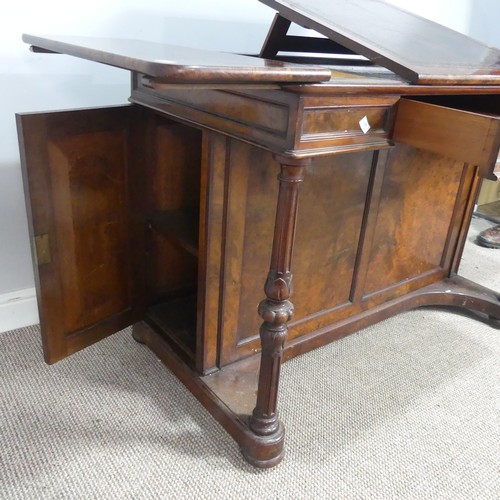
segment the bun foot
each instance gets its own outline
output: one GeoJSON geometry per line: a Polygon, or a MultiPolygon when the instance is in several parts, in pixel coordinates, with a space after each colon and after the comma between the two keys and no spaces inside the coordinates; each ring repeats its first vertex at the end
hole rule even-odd
{"type": "Polygon", "coordinates": [[[268,436],[259,436],[252,433],[247,435],[246,444],[241,446],[241,451],[246,461],[252,465],[259,468],[270,468],[279,464],[282,460],[284,456],[284,440],[285,434],[283,425],[281,422],[276,432],[268,436]]]}

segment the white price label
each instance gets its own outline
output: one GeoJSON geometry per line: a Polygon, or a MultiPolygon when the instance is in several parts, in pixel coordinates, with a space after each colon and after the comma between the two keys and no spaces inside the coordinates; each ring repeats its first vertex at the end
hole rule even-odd
{"type": "Polygon", "coordinates": [[[359,125],[363,133],[365,134],[369,131],[371,127],[369,123],[368,119],[365,115],[359,122],[359,125]]]}

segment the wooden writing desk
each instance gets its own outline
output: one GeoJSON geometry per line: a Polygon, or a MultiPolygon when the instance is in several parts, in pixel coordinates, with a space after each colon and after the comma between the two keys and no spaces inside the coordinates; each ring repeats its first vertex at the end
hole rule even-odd
{"type": "Polygon", "coordinates": [[[51,364],[133,323],[135,338],[153,350],[237,441],[249,463],[263,467],[275,466],[283,456],[284,428],[276,413],[280,363],[406,309],[427,305],[460,306],[500,321],[499,295],[456,275],[480,180],[490,176],[500,148],[500,52],[380,2],[371,2],[368,14],[353,2],[339,0],[290,2],[265,0],[279,11],[260,55],[277,61],[139,42],[25,35],[24,40],[39,51],[64,53],[128,69],[132,74],[131,106],[17,116],[32,236],[45,358],[51,364]],[[310,26],[329,38],[291,37],[286,35],[291,21],[310,26]],[[293,253],[295,311],[291,302],[293,253]],[[320,52],[306,59],[292,52],[320,52]],[[351,57],[340,63],[332,54],[351,57]],[[374,23],[361,22],[367,14],[374,23]]]}

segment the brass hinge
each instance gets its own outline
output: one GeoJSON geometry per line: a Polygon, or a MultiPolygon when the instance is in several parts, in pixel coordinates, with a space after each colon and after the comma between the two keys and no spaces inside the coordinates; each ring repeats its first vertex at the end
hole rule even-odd
{"type": "Polygon", "coordinates": [[[35,244],[37,263],[39,265],[47,264],[51,262],[51,256],[49,238],[49,234],[42,234],[44,235],[35,236],[35,244]]]}

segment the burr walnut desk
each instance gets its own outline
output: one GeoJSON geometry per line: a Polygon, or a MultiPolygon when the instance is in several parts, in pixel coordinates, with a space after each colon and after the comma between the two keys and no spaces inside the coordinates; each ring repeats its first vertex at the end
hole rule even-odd
{"type": "Polygon", "coordinates": [[[131,105],[107,108],[18,115],[19,133],[33,247],[45,360],[51,364],[131,324],[135,338],[153,350],[236,440],[248,462],[265,468],[277,464],[283,456],[284,427],[276,411],[281,362],[407,309],[425,305],[460,306],[496,321],[500,319],[499,295],[456,274],[481,178],[490,178],[500,145],[500,52],[381,2],[311,1],[294,2],[263,0],[278,11],[259,57],[213,53],[136,41],[24,35],[33,50],[67,54],[128,69],[132,75],[131,105]],[[316,29],[324,38],[288,36],[291,22],[316,29]]]}

